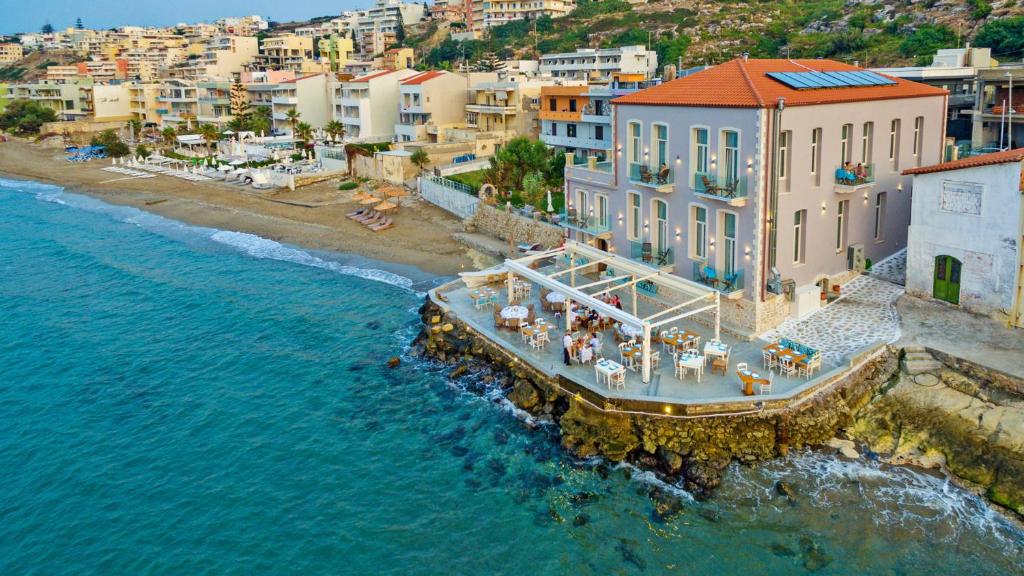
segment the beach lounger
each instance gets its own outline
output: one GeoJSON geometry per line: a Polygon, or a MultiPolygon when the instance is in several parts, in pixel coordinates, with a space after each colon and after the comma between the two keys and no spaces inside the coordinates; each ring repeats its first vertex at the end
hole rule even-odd
{"type": "Polygon", "coordinates": [[[362,208],[360,209],[346,214],[346,217],[353,219],[357,217],[362,216],[368,213],[369,209],[367,208],[362,208]]]}
{"type": "Polygon", "coordinates": [[[385,216],[381,214],[377,214],[377,215],[369,219],[365,220],[361,222],[364,226],[370,227],[373,225],[377,225],[386,220],[385,216]]]}
{"type": "Polygon", "coordinates": [[[376,225],[369,226],[370,229],[376,232],[382,231],[393,227],[393,221],[389,218],[385,218],[382,222],[376,225]]]}
{"type": "Polygon", "coordinates": [[[370,212],[363,216],[356,218],[355,219],[361,223],[365,223],[370,220],[379,218],[381,216],[380,213],[375,210],[371,210],[370,212]]]}

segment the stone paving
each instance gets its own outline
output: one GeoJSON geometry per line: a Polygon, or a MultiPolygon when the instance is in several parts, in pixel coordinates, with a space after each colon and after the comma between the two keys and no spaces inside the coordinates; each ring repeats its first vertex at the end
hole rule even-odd
{"type": "Polygon", "coordinates": [[[903,287],[871,276],[860,276],[842,286],[842,297],[810,316],[800,319],[788,319],[775,329],[761,335],[762,339],[772,341],[786,337],[822,351],[824,364],[831,367],[848,361],[853,354],[877,342],[893,343],[901,337],[899,317],[895,309],[895,302],[903,293],[903,287]]]}
{"type": "Polygon", "coordinates": [[[873,265],[869,275],[905,287],[906,265],[907,251],[904,249],[873,265]]]}

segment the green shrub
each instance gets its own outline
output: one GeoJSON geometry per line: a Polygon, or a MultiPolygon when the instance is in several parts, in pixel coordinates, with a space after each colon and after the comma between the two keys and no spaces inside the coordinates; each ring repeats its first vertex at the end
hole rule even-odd
{"type": "Polygon", "coordinates": [[[356,182],[350,181],[341,183],[338,187],[338,191],[345,191],[352,190],[358,188],[359,184],[356,182]]]}
{"type": "Polygon", "coordinates": [[[91,139],[91,144],[95,146],[104,146],[106,150],[106,154],[111,157],[121,157],[130,154],[130,149],[120,138],[114,130],[106,130],[91,139]]]}

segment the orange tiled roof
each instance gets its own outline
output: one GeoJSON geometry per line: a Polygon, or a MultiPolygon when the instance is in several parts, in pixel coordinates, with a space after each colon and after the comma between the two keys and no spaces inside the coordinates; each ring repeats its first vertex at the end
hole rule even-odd
{"type": "Polygon", "coordinates": [[[351,82],[365,82],[375,78],[383,76],[390,73],[395,72],[392,70],[386,70],[373,73],[351,80],[351,82]]]}
{"type": "Polygon", "coordinates": [[[945,95],[946,90],[890,76],[882,75],[896,82],[896,85],[810,89],[797,90],[767,76],[771,72],[848,71],[862,70],[854,66],[830,60],[743,59],[738,58],[685,77],[614,99],[613,104],[754,108],[774,108],[779,97],[785,98],[785,106],[793,106],[945,95]]]}
{"type": "Polygon", "coordinates": [[[287,80],[281,82],[282,84],[289,83],[295,83],[299,81],[314,77],[323,75],[323,73],[314,73],[308,75],[295,78],[287,80]]]}
{"type": "Polygon", "coordinates": [[[1006,163],[1019,162],[1024,160],[1024,148],[1018,148],[1009,150],[970,157],[928,166],[909,169],[902,172],[903,175],[922,174],[1000,164],[1006,163]]]}
{"type": "Polygon", "coordinates": [[[432,71],[427,71],[408,78],[400,83],[404,85],[418,85],[442,75],[444,72],[431,70],[432,71]]]}

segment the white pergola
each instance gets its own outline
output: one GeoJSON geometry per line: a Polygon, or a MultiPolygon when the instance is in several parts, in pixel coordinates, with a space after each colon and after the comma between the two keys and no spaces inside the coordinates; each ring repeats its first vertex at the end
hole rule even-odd
{"type": "Polygon", "coordinates": [[[635,261],[573,241],[566,241],[565,245],[555,249],[505,261],[510,302],[513,301],[513,280],[517,276],[565,296],[566,322],[567,329],[571,329],[572,315],[569,311],[574,301],[620,322],[642,330],[642,379],[645,384],[651,380],[651,336],[660,327],[705,312],[713,312],[716,339],[720,338],[720,293],[712,288],[671,274],[635,261]],[[669,289],[681,295],[680,302],[646,317],[638,316],[638,303],[637,285],[642,282],[669,289]],[[601,295],[629,288],[632,298],[630,313],[598,299],[601,295]],[[568,256],[569,260],[568,268],[545,274],[530,266],[541,260],[568,256]],[[614,273],[608,277],[593,281],[581,274],[603,264],[614,273]],[[578,275],[587,281],[581,285],[577,284],[578,275]]]}

